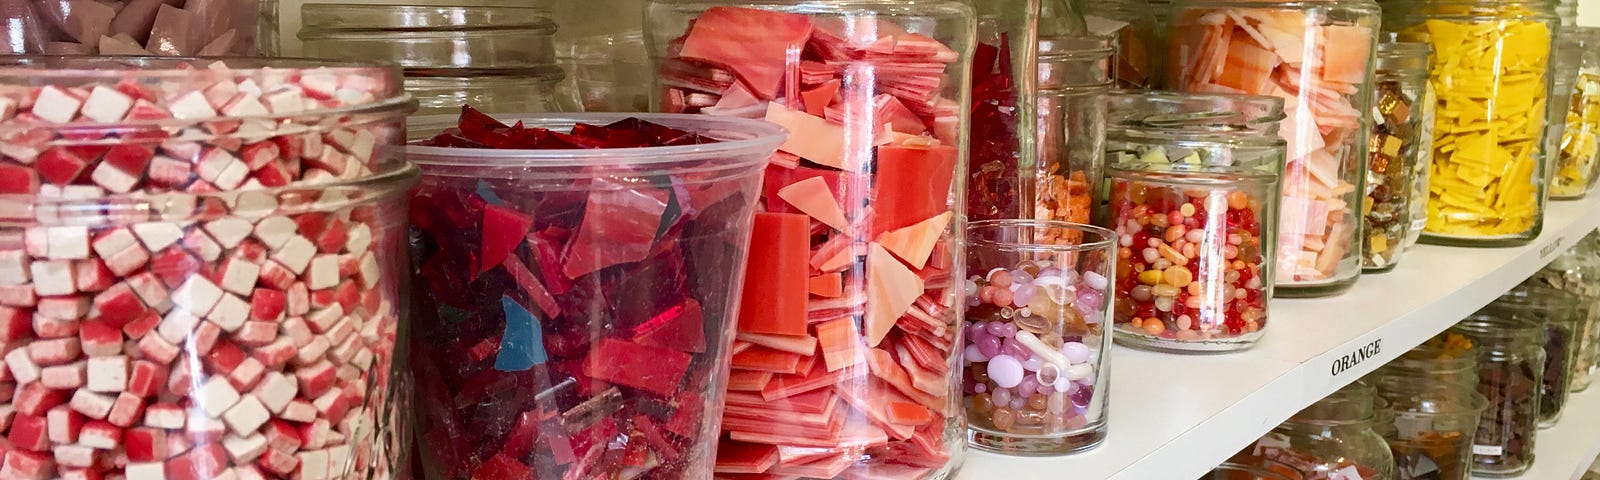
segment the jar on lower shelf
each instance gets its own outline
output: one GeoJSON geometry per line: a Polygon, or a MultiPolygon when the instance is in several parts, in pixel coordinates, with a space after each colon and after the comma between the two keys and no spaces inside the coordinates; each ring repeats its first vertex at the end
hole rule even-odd
{"type": "Polygon", "coordinates": [[[477,6],[374,5],[328,3],[303,5],[301,13],[303,26],[298,35],[307,57],[382,60],[398,64],[405,70],[407,91],[420,101],[419,115],[454,113],[468,103],[481,111],[493,113],[536,113],[574,110],[572,95],[559,91],[564,73],[556,63],[553,39],[556,26],[547,10],[535,7],[477,6]]]}
{"type": "Polygon", "coordinates": [[[1537,322],[1481,310],[1460,322],[1449,330],[1470,337],[1480,348],[1477,391],[1487,399],[1487,406],[1479,420],[1477,432],[1472,445],[1473,471],[1476,475],[1514,476],[1526,471],[1534,462],[1542,379],[1544,370],[1543,326],[1537,322]]]}
{"type": "Polygon", "coordinates": [[[1312,404],[1275,428],[1240,454],[1246,458],[1263,458],[1282,463],[1298,471],[1307,480],[1396,480],[1395,459],[1384,438],[1374,430],[1377,413],[1374,390],[1364,383],[1357,381],[1312,404]]]}
{"type": "Polygon", "coordinates": [[[1375,371],[1363,380],[1375,386],[1379,398],[1384,400],[1378,430],[1386,439],[1395,457],[1397,478],[1401,480],[1465,480],[1470,477],[1473,439],[1476,435],[1478,423],[1487,402],[1477,391],[1477,351],[1465,336],[1446,332],[1409,351],[1375,371]]]}
{"type": "Polygon", "coordinates": [[[1528,282],[1561,291],[1569,297],[1578,322],[1573,332],[1574,356],[1568,367],[1568,389],[1572,392],[1581,391],[1589,387],[1591,380],[1590,372],[1594,365],[1596,320],[1600,320],[1600,249],[1597,249],[1596,241],[1600,236],[1592,232],[1531,277],[1528,282]]]}
{"type": "Polygon", "coordinates": [[[1053,455],[1084,450],[1098,445],[1106,436],[1109,375],[1106,359],[1111,343],[1110,331],[1104,328],[1112,301],[1107,288],[1116,256],[1116,234],[1102,228],[1061,222],[1003,220],[972,222],[967,228],[967,304],[963,353],[967,372],[964,388],[969,442],[976,448],[1014,455],[1053,455]]]}
{"type": "Polygon", "coordinates": [[[1270,465],[1263,465],[1247,463],[1243,461],[1229,461],[1219,465],[1197,480],[1304,480],[1304,476],[1297,471],[1280,464],[1270,465]]]}
{"type": "Polygon", "coordinates": [[[1277,122],[1282,119],[1281,100],[1270,97],[1157,93],[1125,93],[1111,95],[1107,149],[1111,186],[1108,221],[1119,236],[1115,315],[1118,341],[1141,347],[1182,351],[1224,351],[1248,348],[1259,339],[1268,321],[1267,299],[1271,297],[1277,211],[1277,169],[1281,167],[1284,144],[1276,135],[1277,122]]]}
{"type": "Polygon", "coordinates": [[[1544,428],[1553,426],[1560,417],[1566,404],[1571,373],[1570,367],[1575,360],[1578,346],[1577,335],[1581,326],[1581,312],[1578,307],[1578,298],[1565,292],[1530,282],[1526,282],[1508,291],[1484,309],[1515,319],[1521,319],[1542,324],[1543,328],[1544,359],[1539,408],[1539,427],[1544,428]]]}

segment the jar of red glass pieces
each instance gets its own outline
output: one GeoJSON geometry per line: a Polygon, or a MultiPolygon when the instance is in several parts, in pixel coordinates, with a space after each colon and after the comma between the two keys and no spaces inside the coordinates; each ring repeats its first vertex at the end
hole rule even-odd
{"type": "Polygon", "coordinates": [[[1118,340],[1136,346],[1179,351],[1224,351],[1248,348],[1259,338],[1267,320],[1267,301],[1273,289],[1277,179],[1276,173],[1283,163],[1284,144],[1275,131],[1283,117],[1281,100],[1272,97],[1128,92],[1109,96],[1107,148],[1111,186],[1108,222],[1119,236],[1118,264],[1115,269],[1115,322],[1118,340]]]}
{"type": "Polygon", "coordinates": [[[1039,0],[1008,0],[978,3],[978,37],[972,62],[971,95],[967,216],[969,220],[987,220],[1013,218],[1030,218],[1034,208],[1027,200],[1035,187],[1031,174],[1024,174],[1023,166],[1035,165],[1037,156],[1035,126],[1038,122],[1037,109],[1039,0]]]}
{"type": "MultiPolygon", "coordinates": [[[[412,200],[413,346],[417,418],[414,435],[424,479],[711,478],[730,357],[738,291],[762,169],[785,134],[775,126],[751,120],[656,114],[590,114],[507,117],[512,126],[466,107],[460,116],[413,118],[412,135],[434,135],[414,143],[406,152],[424,171],[412,200]]],[[[755,221],[756,228],[793,228],[762,213],[755,221]]]]}
{"type": "Polygon", "coordinates": [[[333,62],[169,59],[128,57],[8,57],[0,61],[0,345],[0,389],[6,393],[6,456],[0,463],[0,479],[84,478],[360,478],[393,476],[403,451],[397,437],[407,423],[397,401],[391,365],[406,362],[399,352],[405,198],[418,173],[401,158],[402,118],[415,108],[394,69],[333,62]]]}
{"type": "Polygon", "coordinates": [[[958,263],[965,191],[966,78],[973,49],[974,13],[966,1],[944,0],[911,4],[873,0],[756,2],[740,7],[715,2],[659,0],[647,6],[647,29],[658,71],[659,107],[667,111],[761,118],[786,128],[791,134],[767,167],[751,249],[755,253],[746,277],[716,472],[810,478],[944,479],[958,464],[964,443],[959,383],[951,372],[960,367],[958,303],[964,276],[958,263]]]}
{"type": "Polygon", "coordinates": [[[1105,438],[1109,372],[1104,369],[1112,338],[1104,326],[1112,302],[1108,290],[1116,253],[1116,234],[1103,228],[1062,222],[1018,220],[977,221],[968,225],[966,300],[963,343],[965,408],[969,422],[968,441],[977,448],[1015,455],[1053,455],[1093,448],[1105,438]]]}
{"type": "Polygon", "coordinates": [[[2,0],[0,7],[0,53],[17,54],[83,55],[87,54],[189,56],[255,55],[259,0],[2,0]]]}
{"type": "Polygon", "coordinates": [[[1082,35],[1042,37],[1039,42],[1038,77],[1038,155],[1034,166],[1020,174],[1031,178],[1032,196],[1035,200],[1033,218],[1044,220],[1089,223],[1104,196],[1105,96],[1112,86],[1112,38],[1082,35]]]}
{"type": "Polygon", "coordinates": [[[1315,0],[1291,2],[1264,0],[1179,0],[1174,3],[1166,87],[1180,91],[1266,95],[1284,98],[1287,117],[1279,133],[1288,143],[1287,161],[1282,172],[1276,275],[1278,296],[1320,296],[1340,293],[1353,285],[1362,269],[1362,202],[1373,86],[1372,75],[1380,8],[1371,0],[1315,0]]]}

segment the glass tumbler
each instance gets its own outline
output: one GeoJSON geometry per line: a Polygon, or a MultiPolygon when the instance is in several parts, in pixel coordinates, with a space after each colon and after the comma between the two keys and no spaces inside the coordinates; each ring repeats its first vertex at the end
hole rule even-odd
{"type": "Polygon", "coordinates": [[[1116,234],[1102,228],[1062,222],[1011,220],[970,222],[967,231],[967,302],[963,353],[966,375],[964,404],[969,422],[969,443],[980,449],[1019,455],[1052,455],[1079,451],[1097,446],[1105,438],[1109,372],[1107,358],[1111,342],[1110,331],[1104,328],[1112,301],[1107,291],[1116,255],[1116,234]]]}
{"type": "Polygon", "coordinates": [[[1248,348],[1259,338],[1267,322],[1267,301],[1273,289],[1274,227],[1277,214],[1277,172],[1283,161],[1284,143],[1276,134],[1277,122],[1282,119],[1281,100],[1270,97],[1129,92],[1111,95],[1107,145],[1111,190],[1106,223],[1120,236],[1115,282],[1117,340],[1136,346],[1181,351],[1222,351],[1248,348]]]}
{"type": "Polygon", "coordinates": [[[1287,160],[1281,172],[1281,213],[1277,230],[1276,295],[1294,297],[1333,295],[1349,289],[1362,271],[1362,214],[1373,94],[1373,66],[1380,10],[1372,0],[1246,1],[1224,0],[1178,0],[1173,6],[1173,24],[1166,70],[1166,88],[1189,92],[1265,95],[1283,98],[1287,117],[1278,133],[1287,141],[1287,160]]]}

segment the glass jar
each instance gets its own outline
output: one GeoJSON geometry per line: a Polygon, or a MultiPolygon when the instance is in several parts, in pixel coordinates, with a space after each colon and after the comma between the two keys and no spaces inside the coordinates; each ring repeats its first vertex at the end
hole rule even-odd
{"type": "Polygon", "coordinates": [[[1379,395],[1387,397],[1391,392],[1404,393],[1416,384],[1425,384],[1431,387],[1451,388],[1463,393],[1475,391],[1477,383],[1477,350],[1471,345],[1471,341],[1457,334],[1447,333],[1438,338],[1449,338],[1443,343],[1426,343],[1406,352],[1373,372],[1366,381],[1377,389],[1379,395]]]}
{"type": "Polygon", "coordinates": [[[1267,299],[1272,294],[1273,229],[1276,216],[1276,169],[1282,165],[1284,143],[1273,134],[1283,117],[1280,100],[1268,97],[1127,92],[1111,95],[1107,155],[1112,160],[1109,223],[1120,236],[1116,280],[1115,322],[1118,340],[1135,346],[1182,351],[1224,351],[1248,348],[1259,339],[1267,319],[1267,299]]]}
{"type": "Polygon", "coordinates": [[[558,90],[576,97],[573,105],[583,112],[620,112],[649,111],[650,84],[636,80],[652,76],[641,30],[632,30],[624,32],[608,32],[565,38],[557,37],[556,58],[565,71],[564,86],[558,90]]]}
{"type": "Polygon", "coordinates": [[[949,372],[960,368],[959,311],[963,272],[961,243],[951,235],[964,229],[966,153],[966,84],[976,28],[973,10],[961,0],[908,3],[875,0],[755,2],[734,6],[719,1],[659,0],[647,5],[647,35],[657,67],[658,107],[664,110],[716,115],[753,115],[784,127],[791,133],[766,171],[760,203],[767,212],[805,214],[816,220],[798,230],[802,240],[769,257],[792,273],[773,281],[807,278],[816,285],[775,306],[770,299],[783,285],[745,285],[737,348],[748,348],[749,363],[734,357],[734,375],[771,371],[760,360],[795,358],[810,369],[779,369],[749,411],[764,420],[723,426],[724,444],[719,449],[719,473],[794,473],[813,478],[872,476],[895,478],[945,478],[960,462],[965,443],[960,384],[949,372]],[[789,447],[840,448],[845,453],[806,463],[747,463],[789,447]],[[829,354],[820,362],[812,355],[772,351],[776,341],[813,339],[829,354]],[[836,397],[844,400],[835,411],[838,428],[800,427],[817,414],[807,405],[829,405],[836,397]]]}
{"type": "Polygon", "coordinates": [[[1372,136],[1369,140],[1363,225],[1364,239],[1363,267],[1368,271],[1388,271],[1396,265],[1407,246],[1406,240],[1411,224],[1413,185],[1420,181],[1415,178],[1423,123],[1419,102],[1425,98],[1428,81],[1429,49],[1425,43],[1384,42],[1378,45],[1375,71],[1376,95],[1373,104],[1372,136]]]}
{"type": "Polygon", "coordinates": [[[1143,0],[1103,0],[1082,3],[1086,25],[1091,35],[1107,37],[1115,40],[1116,52],[1112,63],[1117,89],[1150,89],[1155,87],[1160,78],[1163,40],[1150,4],[1143,0]]]}
{"type": "Polygon", "coordinates": [[[1571,86],[1571,101],[1565,110],[1564,122],[1565,127],[1558,146],[1555,150],[1557,157],[1555,179],[1552,185],[1552,197],[1575,198],[1581,197],[1594,187],[1596,180],[1600,178],[1600,28],[1588,27],[1568,27],[1577,46],[1573,48],[1579,52],[1578,70],[1571,86]]]}
{"type": "Polygon", "coordinates": [[[1565,292],[1530,282],[1525,282],[1509,291],[1485,308],[1505,316],[1541,323],[1544,327],[1545,362],[1543,368],[1539,409],[1539,423],[1542,428],[1553,426],[1560,416],[1565,405],[1571,376],[1569,367],[1576,358],[1577,343],[1576,335],[1581,323],[1582,312],[1577,308],[1576,297],[1565,292]]]}
{"type": "Polygon", "coordinates": [[[1109,369],[1105,360],[1111,344],[1111,333],[1103,328],[1112,301],[1106,291],[1116,255],[1116,234],[1102,228],[1062,222],[1004,220],[971,222],[967,230],[967,300],[963,354],[967,373],[964,389],[969,428],[969,442],[977,448],[1010,454],[1031,455],[1056,455],[1084,450],[1098,445],[1106,436],[1109,369]]]}
{"type": "MultiPolygon", "coordinates": [[[[1025,202],[1033,192],[1049,184],[1034,183],[1034,169],[1039,151],[1035,145],[1035,130],[1039,72],[1037,41],[1039,0],[1016,0],[1012,1],[979,2],[978,40],[972,63],[967,213],[969,220],[991,220],[1012,218],[1031,218],[1035,206],[1025,202]]],[[[1087,224],[1087,210],[1082,219],[1042,217],[1087,224]]]]}
{"type": "Polygon", "coordinates": [[[405,118],[415,103],[400,90],[398,70],[376,66],[325,61],[127,57],[8,57],[0,59],[0,105],[32,105],[0,121],[0,295],[0,355],[8,366],[16,403],[9,404],[7,478],[160,478],[176,464],[184,477],[202,480],[233,478],[234,467],[275,477],[368,478],[393,476],[406,459],[399,437],[410,425],[403,382],[392,368],[407,365],[403,324],[405,195],[418,173],[401,155],[405,118]],[[307,105],[303,100],[341,82],[350,94],[307,105]]]}
{"type": "Polygon", "coordinates": [[[1362,269],[1361,211],[1373,88],[1372,73],[1380,8],[1370,0],[1317,0],[1292,2],[1213,0],[1182,0],[1174,3],[1173,28],[1166,67],[1167,88],[1183,91],[1277,96],[1284,99],[1287,118],[1279,133],[1288,143],[1287,161],[1282,171],[1275,291],[1279,296],[1299,297],[1338,294],[1353,285],[1362,269]]]}
{"type": "MultiPolygon", "coordinates": [[[[413,346],[417,425],[421,479],[521,478],[525,479],[614,478],[622,472],[665,478],[711,478],[719,420],[746,422],[747,402],[725,400],[738,290],[748,243],[767,249],[805,232],[803,215],[752,213],[763,167],[785,135],[780,129],[757,121],[682,115],[587,114],[516,117],[521,126],[569,133],[579,128],[655,132],[668,129],[667,139],[701,133],[720,142],[696,145],[544,150],[465,148],[412,144],[406,154],[422,167],[423,179],[412,200],[413,346]]],[[[415,117],[411,133],[427,135],[458,125],[454,117],[415,117]]],[[[511,130],[494,120],[465,114],[462,129],[511,130]]],[[[751,283],[774,271],[756,266],[744,278],[751,283]]]]}
{"type": "Polygon", "coordinates": [[[1089,224],[1105,189],[1104,175],[1106,124],[1106,96],[1112,84],[1110,60],[1113,52],[1110,38],[1086,36],[1056,36],[1039,39],[1038,140],[1037,164],[1024,174],[1032,176],[1034,207],[1033,218],[1089,224]]]}
{"type": "Polygon", "coordinates": [[[1577,324],[1572,333],[1574,356],[1568,367],[1570,377],[1569,390],[1574,392],[1586,389],[1590,383],[1590,369],[1593,363],[1595,318],[1600,317],[1600,259],[1594,244],[1595,233],[1591,233],[1531,277],[1526,283],[1549,287],[1564,294],[1575,311],[1577,324]]]}
{"type": "Polygon", "coordinates": [[[1581,171],[1577,165],[1567,166],[1561,154],[1566,122],[1583,53],[1577,37],[1570,27],[1558,30],[1552,44],[1549,72],[1552,77],[1550,96],[1545,105],[1547,112],[1545,127],[1543,151],[1546,155],[1549,195],[1551,199],[1564,200],[1581,198],[1586,190],[1589,175],[1588,171],[1581,171]]]}
{"type": "Polygon", "coordinates": [[[1542,230],[1546,180],[1542,138],[1546,111],[1542,108],[1550,91],[1549,58],[1555,18],[1547,1],[1455,0],[1420,0],[1395,2],[1397,12],[1408,12],[1393,26],[1406,40],[1430,43],[1433,53],[1432,79],[1437,97],[1432,164],[1429,182],[1429,215],[1424,237],[1428,242],[1466,246],[1501,246],[1526,244],[1542,230]]]}
{"type": "Polygon", "coordinates": [[[0,8],[0,54],[188,56],[233,56],[257,54],[256,37],[259,0],[190,0],[132,1],[30,0],[8,2],[0,8]]]}
{"type": "Polygon", "coordinates": [[[1480,348],[1477,391],[1487,399],[1487,407],[1479,421],[1477,433],[1472,446],[1474,474],[1482,476],[1515,476],[1526,470],[1534,461],[1544,359],[1543,328],[1539,323],[1485,311],[1467,317],[1449,330],[1470,337],[1480,348]]]}
{"type": "Polygon", "coordinates": [[[1467,480],[1471,479],[1473,446],[1481,415],[1487,406],[1487,400],[1475,391],[1458,389],[1453,386],[1430,385],[1415,379],[1407,388],[1389,390],[1383,393],[1388,414],[1383,416],[1387,422],[1384,435],[1396,462],[1396,478],[1402,480],[1467,480]]]}
{"type": "Polygon", "coordinates": [[[380,59],[401,65],[405,70],[407,90],[420,100],[420,115],[455,113],[466,104],[490,113],[529,113],[571,111],[570,96],[556,93],[564,75],[555,62],[552,36],[557,28],[546,9],[531,7],[497,7],[342,4],[306,4],[301,9],[302,27],[298,35],[305,55],[317,58],[380,59]]]}
{"type": "Polygon", "coordinates": [[[1291,469],[1276,469],[1239,462],[1229,461],[1221,464],[1197,480],[1303,480],[1303,476],[1298,471],[1291,469]]]}
{"type": "Polygon", "coordinates": [[[1386,442],[1374,429],[1376,414],[1374,390],[1370,386],[1358,381],[1343,388],[1307,407],[1269,432],[1248,448],[1249,456],[1280,462],[1295,469],[1308,480],[1340,480],[1345,479],[1396,480],[1394,458],[1386,442]]]}
{"type": "MultiPolygon", "coordinates": [[[[1433,81],[1427,81],[1424,86],[1421,98],[1413,104],[1419,123],[1416,164],[1414,170],[1410,192],[1408,196],[1410,209],[1410,224],[1407,230],[1406,247],[1411,247],[1418,243],[1428,221],[1431,173],[1434,150],[1437,99],[1433,81]]],[[[1397,41],[1391,32],[1385,32],[1386,36],[1397,41]]],[[[1431,46],[1428,52],[1431,58],[1431,46]]]]}

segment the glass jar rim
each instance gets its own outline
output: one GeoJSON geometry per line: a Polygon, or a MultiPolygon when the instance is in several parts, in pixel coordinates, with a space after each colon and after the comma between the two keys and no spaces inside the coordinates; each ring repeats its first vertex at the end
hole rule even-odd
{"type": "Polygon", "coordinates": [[[1483,350],[1494,350],[1488,344],[1504,345],[1508,343],[1535,343],[1542,342],[1543,336],[1542,326],[1524,317],[1513,317],[1492,313],[1486,310],[1481,310],[1456,323],[1450,330],[1469,336],[1483,346],[1483,350]],[[1491,339],[1495,342],[1485,342],[1491,339]]]}
{"type": "Polygon", "coordinates": [[[1106,95],[1108,131],[1123,131],[1148,135],[1214,137],[1227,142],[1248,146],[1286,146],[1286,142],[1275,133],[1286,116],[1283,99],[1271,96],[1212,93],[1187,93],[1164,91],[1141,91],[1119,90],[1106,95]]]}
{"type": "Polygon", "coordinates": [[[1292,415],[1290,419],[1285,421],[1285,425],[1293,424],[1323,426],[1356,426],[1374,423],[1381,399],[1376,395],[1376,390],[1369,384],[1360,379],[1343,387],[1292,415]]]}
{"type": "Polygon", "coordinates": [[[309,33],[314,38],[326,32],[377,30],[427,31],[432,30],[489,30],[493,29],[526,30],[530,33],[554,34],[558,28],[549,9],[532,6],[498,5],[488,6],[443,5],[439,6],[415,5],[380,5],[349,3],[307,3],[300,8],[303,24],[300,35],[304,38],[309,33]],[[372,23],[353,23],[348,21],[350,16],[375,21],[372,23]],[[323,23],[319,21],[331,16],[338,16],[343,21],[323,23]]]}
{"type": "Polygon", "coordinates": [[[1253,476],[1255,480],[1297,480],[1276,471],[1271,470],[1262,466],[1251,465],[1243,463],[1228,461],[1220,464],[1211,470],[1212,473],[1220,472],[1228,472],[1253,476]]]}
{"type": "Polygon", "coordinates": [[[1223,186],[1244,183],[1263,185],[1275,184],[1278,180],[1278,175],[1272,172],[1249,167],[1202,164],[1176,163],[1114,163],[1106,166],[1107,174],[1112,177],[1129,180],[1148,181],[1152,180],[1194,186],[1223,186]]]}
{"type": "Polygon", "coordinates": [[[1043,252],[1070,252],[1098,250],[1114,246],[1118,239],[1118,235],[1108,229],[1092,225],[1050,220],[1009,219],[972,221],[966,224],[966,234],[969,249],[974,246],[1000,247],[1008,251],[1043,252]],[[980,235],[986,232],[997,232],[1015,228],[1063,230],[1075,231],[1083,235],[1084,241],[1066,245],[1029,242],[989,240],[980,235]]]}
{"type": "MultiPolygon", "coordinates": [[[[737,155],[776,148],[788,138],[788,132],[780,126],[757,120],[703,115],[655,113],[574,113],[514,115],[496,120],[522,122],[524,126],[555,129],[569,129],[577,123],[602,125],[630,118],[634,118],[675,128],[686,128],[680,124],[691,123],[706,126],[701,131],[687,130],[718,139],[717,143],[677,146],[587,149],[477,149],[425,146],[411,142],[406,146],[407,158],[423,167],[527,167],[580,169],[584,167],[643,167],[662,166],[699,158],[737,155]],[[740,138],[724,139],[706,131],[736,135],[740,138]]],[[[458,115],[434,115],[409,118],[408,127],[414,132],[423,132],[429,136],[455,126],[458,115]]]]}

